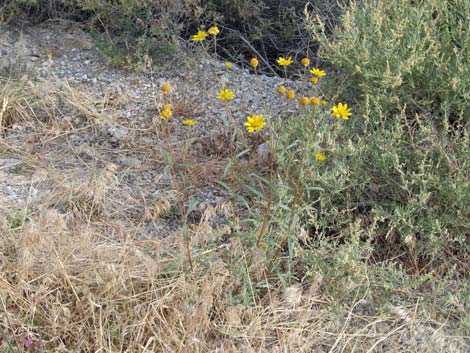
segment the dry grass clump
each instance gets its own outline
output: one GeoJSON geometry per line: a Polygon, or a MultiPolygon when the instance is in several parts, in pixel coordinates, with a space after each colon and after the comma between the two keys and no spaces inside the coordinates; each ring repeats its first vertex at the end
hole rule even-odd
{"type": "Polygon", "coordinates": [[[276,292],[267,292],[265,297],[254,298],[258,304],[250,307],[232,304],[228,295],[237,285],[238,278],[232,274],[227,262],[215,260],[211,254],[202,256],[191,274],[182,272],[173,248],[159,249],[148,242],[137,242],[129,239],[115,240],[108,237],[91,224],[84,227],[70,227],[66,216],[55,211],[44,209],[18,231],[12,231],[3,225],[0,241],[1,256],[0,275],[2,306],[0,325],[4,340],[0,344],[2,351],[9,352],[6,340],[19,352],[23,351],[24,341],[29,338],[33,341],[30,351],[45,352],[89,352],[94,351],[117,352],[297,352],[384,351],[401,348],[417,349],[421,352],[459,352],[459,339],[447,337],[441,332],[423,323],[413,312],[405,315],[406,309],[392,308],[390,316],[379,318],[362,315],[358,309],[361,303],[354,304],[347,314],[330,312],[327,299],[322,297],[321,281],[306,289],[299,286],[287,288],[283,296],[276,292]]]}
{"type": "Polygon", "coordinates": [[[17,127],[26,122],[34,121],[37,123],[41,123],[53,114],[55,104],[51,104],[53,99],[43,94],[27,81],[25,77],[21,79],[13,78],[8,78],[0,76],[0,133],[5,128],[13,126],[17,127]]]}

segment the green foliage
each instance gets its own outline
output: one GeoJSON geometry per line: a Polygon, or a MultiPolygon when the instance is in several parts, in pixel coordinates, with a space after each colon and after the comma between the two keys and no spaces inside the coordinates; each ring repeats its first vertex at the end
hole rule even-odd
{"type": "Polygon", "coordinates": [[[422,118],[418,119],[415,126],[407,126],[405,116],[393,116],[393,123],[385,123],[389,116],[366,115],[362,117],[357,116],[352,119],[365,119],[356,123],[348,122],[328,132],[317,132],[315,137],[295,119],[289,119],[290,124],[281,133],[282,151],[289,156],[281,158],[285,180],[292,184],[290,194],[297,199],[298,205],[315,205],[313,210],[303,215],[304,227],[308,227],[311,236],[339,240],[348,240],[358,232],[376,248],[376,255],[383,259],[400,255],[401,259],[415,271],[419,271],[426,266],[451,266],[450,254],[462,260],[468,251],[468,241],[465,231],[468,227],[470,196],[470,167],[467,156],[470,152],[469,136],[453,137],[436,130],[428,119],[422,118]],[[306,145],[303,141],[313,141],[330,151],[323,167],[313,157],[299,158],[306,150],[306,145]],[[300,159],[304,162],[297,173],[299,177],[291,175],[300,159]],[[361,225],[352,232],[351,223],[361,225]],[[312,185],[320,188],[312,192],[312,185]]]}
{"type": "Polygon", "coordinates": [[[20,228],[24,226],[24,224],[30,222],[29,213],[30,213],[28,209],[22,210],[24,211],[14,213],[13,215],[7,215],[6,218],[7,223],[12,230],[20,228]]]}
{"type": "Polygon", "coordinates": [[[321,55],[330,61],[348,77],[344,91],[363,101],[368,94],[374,97],[384,112],[399,112],[405,109],[407,113],[432,112],[434,117],[444,115],[454,120],[467,119],[470,114],[468,103],[470,99],[470,37],[469,33],[470,23],[470,3],[466,0],[445,1],[431,0],[416,1],[398,0],[366,0],[359,3],[353,3],[342,18],[342,26],[336,30],[331,41],[326,35],[322,21],[310,21],[315,38],[321,43],[321,55]]]}
{"type": "Polygon", "coordinates": [[[360,114],[357,107],[349,121],[332,118],[328,110],[293,116],[276,128],[277,134],[276,162],[278,179],[274,185],[275,195],[272,208],[271,231],[265,238],[266,254],[273,272],[285,276],[288,282],[292,280],[311,282],[321,274],[325,283],[323,289],[339,305],[364,298],[378,308],[385,308],[391,303],[408,306],[424,288],[439,297],[425,305],[439,316],[451,313],[460,330],[468,330],[467,308],[462,304],[468,297],[468,288],[457,285],[468,274],[469,246],[470,192],[469,135],[457,136],[445,133],[435,128],[434,120],[418,116],[411,127],[404,113],[392,116],[366,110],[360,114]],[[320,162],[314,158],[316,151],[323,151],[328,158],[320,162]],[[454,284],[455,290],[451,296],[439,287],[454,284]],[[438,310],[439,306],[450,308],[444,312],[438,310]]]}

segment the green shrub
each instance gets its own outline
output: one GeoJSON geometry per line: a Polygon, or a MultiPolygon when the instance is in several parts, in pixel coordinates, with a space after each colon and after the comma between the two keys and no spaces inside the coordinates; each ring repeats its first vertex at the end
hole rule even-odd
{"type": "Polygon", "coordinates": [[[326,111],[306,116],[292,116],[278,127],[276,160],[278,177],[272,211],[271,232],[266,238],[266,246],[278,249],[276,254],[282,261],[271,270],[312,282],[320,273],[324,280],[324,291],[339,304],[364,297],[379,309],[391,304],[412,306],[418,293],[424,296],[425,307],[437,317],[444,318],[452,316],[453,325],[464,332],[469,329],[468,304],[468,287],[462,284],[468,276],[470,200],[470,135],[457,136],[439,131],[433,120],[423,116],[416,117],[415,125],[408,125],[405,113],[394,115],[378,113],[380,107],[361,113],[357,107],[348,121],[336,120],[326,111]],[[316,151],[323,151],[328,159],[320,162],[314,156],[316,151]],[[455,288],[452,293],[444,291],[451,285],[455,288]]]}
{"type": "Polygon", "coordinates": [[[322,21],[310,21],[315,38],[321,43],[321,56],[330,61],[348,77],[344,90],[363,102],[367,94],[374,97],[384,112],[397,112],[403,109],[412,114],[419,112],[433,112],[434,117],[445,115],[453,120],[468,119],[470,112],[468,103],[470,99],[470,16],[470,2],[466,0],[445,1],[431,0],[414,1],[402,0],[366,0],[352,4],[342,18],[342,26],[336,29],[331,41],[325,34],[322,21]]]}
{"type": "Polygon", "coordinates": [[[385,260],[394,258],[404,264],[412,271],[428,270],[439,267],[447,269],[465,259],[469,252],[468,233],[470,214],[470,166],[468,158],[470,151],[469,135],[461,137],[450,136],[435,129],[430,119],[418,116],[416,126],[407,126],[405,116],[377,115],[359,114],[331,129],[318,127],[324,124],[328,127],[331,116],[322,115],[314,117],[315,127],[307,128],[296,118],[291,118],[280,134],[279,163],[282,178],[290,185],[290,196],[297,199],[297,210],[307,209],[299,216],[312,239],[330,239],[335,242],[347,242],[358,235],[375,248],[374,255],[377,259],[385,260]],[[313,158],[302,158],[310,141],[327,151],[328,160],[320,164],[313,158]]]}

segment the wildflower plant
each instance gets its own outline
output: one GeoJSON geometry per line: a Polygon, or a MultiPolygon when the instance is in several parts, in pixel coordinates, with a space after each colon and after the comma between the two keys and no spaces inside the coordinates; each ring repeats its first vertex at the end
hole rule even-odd
{"type": "Polygon", "coordinates": [[[319,77],[324,77],[326,74],[327,73],[323,70],[316,68],[312,68],[310,71],[310,73],[316,77],[321,78],[319,77]]]}
{"type": "Polygon", "coordinates": [[[192,119],[186,119],[182,120],[182,123],[187,126],[194,126],[197,122],[196,120],[192,119]]]}
{"type": "Polygon", "coordinates": [[[234,99],[235,97],[235,93],[230,89],[224,88],[219,91],[219,96],[218,94],[217,99],[224,101],[229,101],[234,99]]]}
{"type": "Polygon", "coordinates": [[[251,133],[256,132],[262,130],[266,123],[264,118],[263,115],[253,115],[247,117],[247,120],[244,124],[246,128],[247,132],[251,133]]]}
{"type": "Polygon", "coordinates": [[[286,67],[292,64],[293,62],[293,61],[292,57],[284,58],[286,57],[279,57],[277,60],[278,65],[280,65],[282,67],[286,67]]]}
{"type": "Polygon", "coordinates": [[[208,33],[205,31],[198,30],[197,34],[196,34],[192,36],[192,41],[197,42],[202,42],[208,37],[208,33]]]}
{"type": "Polygon", "coordinates": [[[169,83],[163,83],[161,89],[163,94],[165,95],[169,93],[171,89],[171,87],[169,83]]]}
{"type": "Polygon", "coordinates": [[[337,105],[332,108],[332,115],[336,117],[337,118],[341,118],[345,120],[348,120],[351,115],[352,115],[351,108],[349,108],[347,104],[339,103],[337,105]]]}

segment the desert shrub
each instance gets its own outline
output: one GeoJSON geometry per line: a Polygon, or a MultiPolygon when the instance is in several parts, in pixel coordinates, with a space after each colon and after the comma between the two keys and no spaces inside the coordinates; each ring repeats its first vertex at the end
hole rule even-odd
{"type": "Polygon", "coordinates": [[[364,101],[366,95],[374,96],[382,110],[386,112],[396,112],[404,109],[409,113],[435,112],[434,117],[445,115],[453,121],[463,119],[467,120],[470,113],[468,106],[470,95],[470,37],[467,32],[470,27],[470,18],[466,15],[470,10],[470,4],[467,0],[445,1],[426,0],[418,1],[395,0],[391,1],[373,0],[352,3],[342,18],[342,25],[338,27],[330,41],[324,30],[322,21],[315,20],[310,23],[315,37],[321,44],[321,56],[330,61],[348,77],[344,89],[360,101],[364,101]]]}
{"type": "MultiPolygon", "coordinates": [[[[470,195],[470,167],[467,157],[470,151],[469,135],[456,137],[440,132],[428,117],[417,117],[417,123],[413,126],[407,125],[404,114],[396,116],[370,114],[366,113],[350,119],[355,119],[322,132],[311,132],[295,119],[291,119],[279,136],[281,143],[278,161],[285,181],[290,185],[289,195],[296,195],[296,210],[304,210],[298,216],[312,241],[322,239],[338,243],[347,242],[358,236],[374,248],[374,258],[382,260],[393,259],[404,264],[412,273],[439,268],[444,271],[468,260],[468,227],[470,195]],[[320,164],[313,158],[301,158],[309,140],[326,149],[328,159],[320,164]],[[304,160],[303,165],[298,166],[298,160],[304,160]]],[[[335,118],[317,116],[315,126],[328,125],[327,120],[335,118]]]]}

